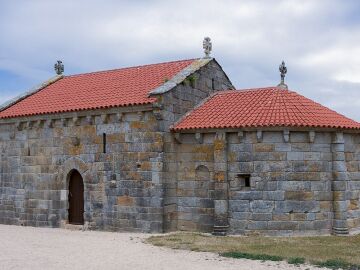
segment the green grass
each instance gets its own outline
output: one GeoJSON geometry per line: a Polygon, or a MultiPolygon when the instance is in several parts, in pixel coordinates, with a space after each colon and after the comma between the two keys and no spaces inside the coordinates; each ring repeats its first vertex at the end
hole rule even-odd
{"type": "Polygon", "coordinates": [[[324,267],[332,269],[337,269],[354,270],[360,270],[360,265],[357,265],[349,263],[341,259],[332,259],[322,262],[314,262],[314,264],[320,267],[324,267]]]}
{"type": "Polygon", "coordinates": [[[279,256],[268,255],[264,254],[254,254],[238,252],[226,252],[219,255],[222,255],[220,256],[235,258],[239,258],[255,260],[270,261],[280,261],[284,260],[284,258],[279,256]]]}
{"type": "Polygon", "coordinates": [[[229,257],[262,260],[282,259],[287,261],[288,263],[297,265],[307,263],[315,264],[322,267],[327,267],[333,269],[344,268],[342,269],[360,270],[360,235],[343,237],[337,236],[305,237],[284,237],[236,236],[218,237],[197,233],[178,233],[160,236],[154,236],[147,239],[148,242],[158,246],[164,246],[177,249],[184,249],[198,251],[214,252],[229,257]]]}
{"type": "Polygon", "coordinates": [[[306,262],[305,258],[299,257],[290,257],[292,258],[288,258],[287,261],[289,264],[293,264],[297,265],[304,264],[306,262]]]}

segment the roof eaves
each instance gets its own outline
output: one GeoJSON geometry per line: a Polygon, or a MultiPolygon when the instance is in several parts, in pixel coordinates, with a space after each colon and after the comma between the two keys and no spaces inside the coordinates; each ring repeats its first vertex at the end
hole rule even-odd
{"type": "Polygon", "coordinates": [[[24,93],[0,105],[0,112],[4,111],[5,110],[19,102],[32,95],[36,93],[50,85],[63,78],[65,76],[63,75],[57,75],[40,84],[36,86],[24,93]]]}
{"type": "Polygon", "coordinates": [[[206,65],[211,61],[214,59],[212,58],[202,58],[194,60],[189,66],[188,66],[182,70],[173,77],[171,79],[160,86],[156,88],[149,93],[150,97],[152,95],[163,94],[169,91],[185,80],[188,76],[199,70],[201,68],[206,65]]]}

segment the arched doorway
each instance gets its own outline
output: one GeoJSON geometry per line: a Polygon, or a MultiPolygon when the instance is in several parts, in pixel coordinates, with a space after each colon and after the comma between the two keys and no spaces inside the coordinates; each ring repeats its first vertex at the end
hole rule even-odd
{"type": "Polygon", "coordinates": [[[78,171],[75,170],[70,173],[69,186],[69,196],[68,194],[69,207],[68,211],[69,223],[72,224],[83,225],[84,223],[84,186],[82,177],[78,171]]]}

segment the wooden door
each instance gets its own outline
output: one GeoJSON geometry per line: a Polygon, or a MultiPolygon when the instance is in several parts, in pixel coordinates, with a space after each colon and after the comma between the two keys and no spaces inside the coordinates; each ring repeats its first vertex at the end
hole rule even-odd
{"type": "Polygon", "coordinates": [[[79,172],[75,171],[71,174],[69,184],[69,208],[68,212],[69,216],[69,223],[72,224],[76,224],[80,225],[84,224],[84,220],[83,216],[84,212],[84,189],[83,180],[79,172]]]}

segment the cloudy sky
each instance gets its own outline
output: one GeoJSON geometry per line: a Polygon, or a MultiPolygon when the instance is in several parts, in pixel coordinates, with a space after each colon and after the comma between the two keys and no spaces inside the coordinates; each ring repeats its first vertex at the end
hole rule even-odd
{"type": "Polygon", "coordinates": [[[53,66],[57,59],[63,60],[65,67],[65,74],[71,74],[144,64],[199,57],[203,56],[202,41],[205,36],[210,36],[213,43],[213,51],[212,56],[216,58],[238,89],[277,85],[279,81],[278,65],[284,58],[288,68],[286,82],[291,90],[296,91],[360,122],[360,0],[318,0],[254,1],[226,0],[222,1],[208,0],[155,1],[87,0],[15,0],[11,1],[0,0],[0,103],[25,91],[54,75],[53,66]]]}

